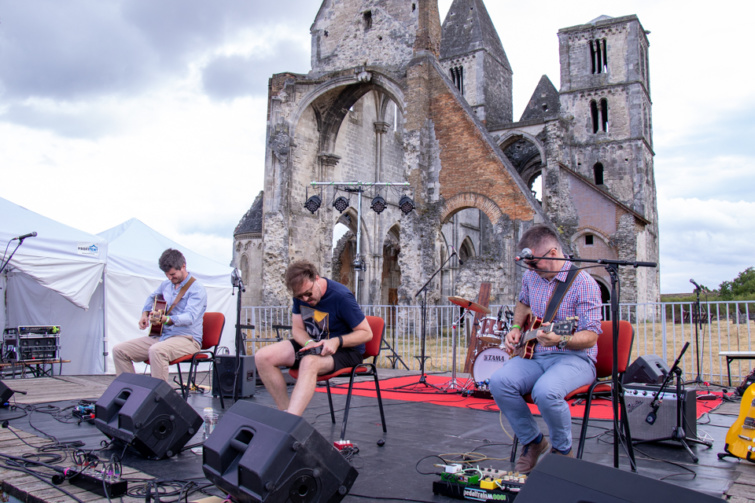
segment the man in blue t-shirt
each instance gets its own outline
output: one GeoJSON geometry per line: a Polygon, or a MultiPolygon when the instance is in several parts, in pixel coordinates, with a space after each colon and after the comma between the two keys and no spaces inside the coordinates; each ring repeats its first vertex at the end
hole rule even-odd
{"type": "Polygon", "coordinates": [[[280,409],[299,416],[303,414],[314,393],[318,376],[361,363],[366,343],[372,339],[372,331],[352,292],[342,285],[329,279],[320,277],[316,267],[308,261],[302,260],[290,264],[285,275],[286,286],[293,295],[292,320],[292,339],[278,342],[261,348],[255,355],[255,363],[258,374],[280,409]],[[300,374],[289,399],[285,379],[280,369],[281,366],[298,368],[300,374]],[[297,359],[297,353],[321,347],[320,354],[309,354],[297,359]]]}

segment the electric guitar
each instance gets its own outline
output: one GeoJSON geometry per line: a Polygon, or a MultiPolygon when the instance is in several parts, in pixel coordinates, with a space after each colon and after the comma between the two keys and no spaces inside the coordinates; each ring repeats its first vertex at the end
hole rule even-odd
{"type": "Polygon", "coordinates": [[[734,423],[729,429],[725,438],[725,450],[732,455],[755,463],[755,384],[751,384],[747,389],[742,397],[738,419],[734,423]]]}
{"type": "Polygon", "coordinates": [[[521,337],[515,348],[511,353],[511,357],[518,356],[527,359],[531,359],[534,354],[535,345],[537,344],[537,335],[538,331],[542,330],[548,333],[554,332],[559,335],[564,336],[572,335],[576,330],[578,323],[578,316],[572,317],[564,321],[542,324],[542,318],[536,317],[533,319],[529,314],[523,325],[521,332],[521,337]]]}
{"type": "Polygon", "coordinates": [[[155,297],[152,312],[156,314],[150,318],[151,327],[150,328],[149,336],[160,336],[162,331],[163,325],[159,320],[165,313],[167,303],[164,299],[163,294],[159,294],[155,297]]]}

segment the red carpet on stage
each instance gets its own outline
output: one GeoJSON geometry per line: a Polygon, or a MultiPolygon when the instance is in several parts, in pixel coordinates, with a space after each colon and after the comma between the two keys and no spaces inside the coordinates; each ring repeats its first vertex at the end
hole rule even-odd
{"type": "MultiPolygon", "coordinates": [[[[444,406],[464,407],[472,409],[493,411],[498,412],[498,407],[491,398],[478,398],[471,396],[465,396],[455,391],[466,386],[467,378],[457,378],[456,390],[446,390],[450,377],[431,375],[425,375],[428,386],[420,382],[420,376],[405,376],[380,380],[381,396],[385,399],[431,403],[444,406]]],[[[593,401],[590,414],[591,419],[602,420],[610,420],[613,416],[613,409],[611,400],[598,399],[593,401]]],[[[712,394],[717,396],[712,400],[697,400],[697,418],[718,407],[722,403],[721,392],[707,392],[699,391],[698,393],[712,394]]],[[[353,394],[360,396],[376,397],[374,381],[370,380],[354,384],[353,394]]],[[[571,400],[570,407],[572,417],[582,418],[584,413],[584,406],[580,399],[571,400]]],[[[331,383],[331,391],[335,394],[346,394],[348,390],[348,380],[340,380],[336,386],[331,383]]],[[[530,408],[535,415],[539,413],[536,404],[529,404],[530,408]]],[[[326,387],[320,386],[317,391],[326,393],[326,387]]],[[[470,382],[468,388],[471,392],[474,388],[474,384],[470,382]]]]}

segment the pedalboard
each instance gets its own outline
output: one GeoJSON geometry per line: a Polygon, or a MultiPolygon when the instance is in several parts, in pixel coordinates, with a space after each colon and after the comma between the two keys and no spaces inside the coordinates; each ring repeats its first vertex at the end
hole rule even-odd
{"type": "Polygon", "coordinates": [[[127,493],[128,486],[128,482],[122,479],[118,476],[107,475],[92,469],[87,468],[79,472],[72,470],[66,471],[66,478],[71,484],[108,499],[122,496],[127,493]]]}
{"type": "Polygon", "coordinates": [[[479,501],[488,501],[509,502],[514,501],[524,485],[527,476],[517,473],[504,471],[491,468],[458,471],[453,464],[441,475],[441,481],[433,481],[433,493],[457,499],[479,501]]]}

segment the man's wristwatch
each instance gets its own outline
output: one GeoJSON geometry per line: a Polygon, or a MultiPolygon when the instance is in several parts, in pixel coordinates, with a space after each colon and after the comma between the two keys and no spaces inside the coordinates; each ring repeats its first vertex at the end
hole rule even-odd
{"type": "Polygon", "coordinates": [[[566,347],[571,338],[570,336],[562,336],[560,340],[557,344],[558,349],[566,349],[566,347]]]}

